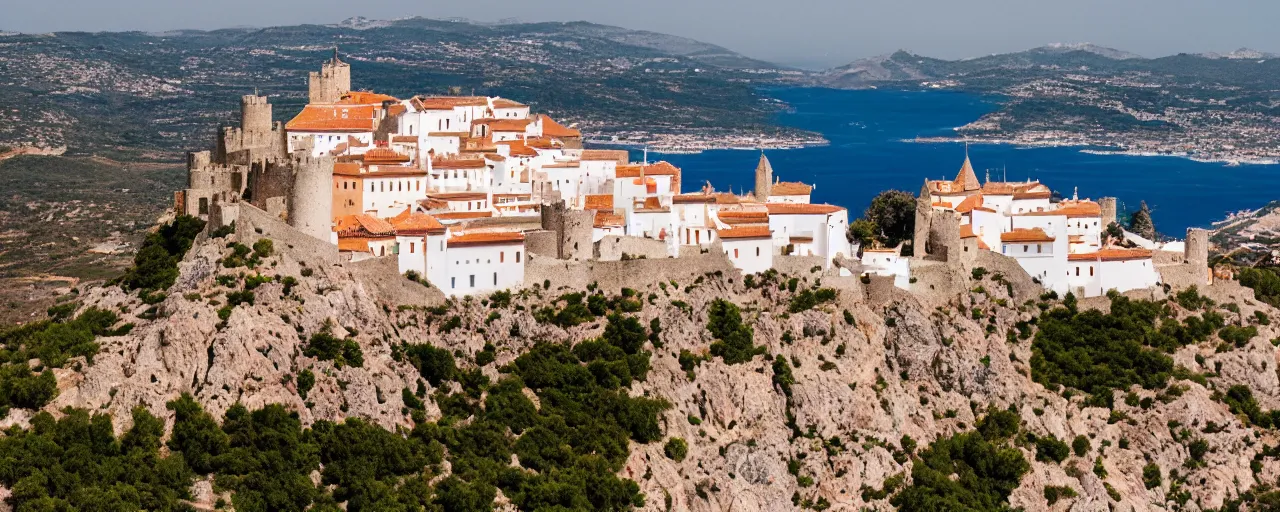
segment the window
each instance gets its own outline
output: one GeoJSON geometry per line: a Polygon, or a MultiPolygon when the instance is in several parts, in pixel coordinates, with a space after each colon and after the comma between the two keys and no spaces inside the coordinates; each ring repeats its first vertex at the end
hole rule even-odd
{"type": "Polygon", "coordinates": [[[1028,245],[1024,245],[1023,247],[1024,249],[1024,253],[1029,252],[1029,247],[1028,245]]]}
{"type": "Polygon", "coordinates": [[[381,247],[380,248],[380,252],[379,256],[385,256],[386,252],[386,247],[385,245],[381,247]]]}
{"type": "Polygon", "coordinates": [[[475,286],[475,275],[471,275],[469,276],[470,286],[473,287],[475,286]]]}
{"type": "Polygon", "coordinates": [[[739,250],[735,248],[734,251],[734,258],[738,258],[739,256],[739,250]]]}
{"type": "Polygon", "coordinates": [[[415,253],[415,244],[414,242],[410,242],[410,251],[408,251],[412,254],[415,253]]]}
{"type": "Polygon", "coordinates": [[[521,253],[520,251],[516,251],[515,256],[515,261],[518,263],[522,262],[521,261],[521,253]]]}
{"type": "Polygon", "coordinates": [[[498,283],[498,275],[496,271],[493,275],[493,284],[496,286],[498,283]]]}
{"type": "Polygon", "coordinates": [[[758,246],[756,249],[756,255],[757,257],[760,256],[761,249],[758,246]]]}
{"type": "Polygon", "coordinates": [[[456,288],[456,277],[451,277],[451,288],[456,288]]]}
{"type": "Polygon", "coordinates": [[[1080,275],[1080,268],[1078,265],[1075,269],[1075,275],[1078,276],[1080,275]]]}
{"type": "Polygon", "coordinates": [[[1089,274],[1090,276],[1094,276],[1094,271],[1095,271],[1094,267],[1091,266],[1089,269],[1089,274]]]}
{"type": "Polygon", "coordinates": [[[1037,244],[1037,253],[1041,253],[1042,251],[1042,244],[1037,244]]]}
{"type": "Polygon", "coordinates": [[[505,251],[500,251],[500,257],[499,259],[500,263],[506,262],[505,261],[505,251]]]}

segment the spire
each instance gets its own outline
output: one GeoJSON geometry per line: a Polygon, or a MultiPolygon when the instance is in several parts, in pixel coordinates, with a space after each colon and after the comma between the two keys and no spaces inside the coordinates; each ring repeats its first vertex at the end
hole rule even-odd
{"type": "Polygon", "coordinates": [[[960,186],[965,191],[979,190],[982,187],[974,171],[968,155],[967,146],[966,148],[966,156],[962,166],[955,180],[956,185],[960,186]]]}
{"type": "Polygon", "coordinates": [[[1077,200],[1078,202],[1078,186],[1073,188],[1073,200],[1077,200]]]}
{"type": "Polygon", "coordinates": [[[761,150],[760,158],[755,173],[755,181],[754,196],[761,201],[765,201],[769,197],[774,180],[773,175],[773,170],[771,164],[763,150],[761,150]]]}

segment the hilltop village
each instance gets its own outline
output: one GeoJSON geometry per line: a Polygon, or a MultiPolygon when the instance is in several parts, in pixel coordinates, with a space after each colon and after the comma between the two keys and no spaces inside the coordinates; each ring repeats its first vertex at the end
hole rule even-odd
{"type": "Polygon", "coordinates": [[[955,180],[926,181],[917,199],[913,258],[900,248],[862,248],[848,239],[849,217],[844,207],[811,203],[812,185],[781,181],[763,153],[755,172],[755,187],[744,195],[718,191],[709,183],[694,191],[684,191],[681,169],[665,161],[631,162],[627,151],[584,149],[582,133],[509,98],[478,96],[417,96],[406,99],[352,89],[351,67],[336,54],[309,77],[309,103],[288,123],[275,122],[269,100],[256,95],[242,97],[240,126],[220,128],[214,150],[189,154],[189,186],[175,195],[176,212],[230,225],[245,206],[284,221],[352,261],[375,259],[392,262],[401,274],[430,283],[449,296],[465,296],[524,286],[528,261],[535,257],[576,262],[672,258],[721,252],[744,275],[775,269],[778,257],[815,257],[824,270],[837,266],[839,275],[887,278],[895,287],[915,291],[918,277],[930,275],[939,263],[952,270],[968,268],[981,250],[1006,255],[1046,290],[1089,297],[1152,287],[1168,281],[1158,267],[1187,262],[1199,263],[1190,280],[1197,283],[1207,261],[1207,232],[1192,230],[1187,243],[1159,245],[1129,233],[1107,235],[1116,220],[1115,198],[1054,200],[1048,187],[1038,182],[980,182],[967,156],[955,180]]]}

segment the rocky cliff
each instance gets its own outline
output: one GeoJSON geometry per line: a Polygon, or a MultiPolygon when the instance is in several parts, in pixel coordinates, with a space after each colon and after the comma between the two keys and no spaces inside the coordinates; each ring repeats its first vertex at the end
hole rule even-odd
{"type": "MultiPolygon", "coordinates": [[[[475,368],[496,383],[536,344],[575,344],[616,334],[597,305],[648,326],[649,369],[625,393],[669,403],[659,415],[662,442],[631,443],[619,476],[637,482],[645,510],[752,511],[796,509],[890,510],[896,492],[915,483],[911,475],[931,443],[973,430],[990,411],[1012,411],[1021,422],[1010,444],[1030,464],[1007,496],[1009,506],[1035,510],[1207,510],[1222,507],[1280,477],[1275,434],[1258,419],[1280,404],[1273,308],[1253,299],[1252,291],[1227,282],[1192,293],[1157,289],[1161,325],[1211,313],[1253,336],[1211,331],[1199,341],[1170,347],[1175,370],[1163,386],[1120,388],[1106,400],[1039,382],[1046,358],[1035,346],[1042,318],[1063,305],[1054,296],[1017,303],[1003,277],[974,272],[971,291],[927,307],[911,295],[874,305],[849,288],[837,293],[822,284],[842,279],[819,270],[751,277],[711,273],[691,282],[637,283],[629,290],[546,290],[538,283],[511,295],[445,301],[437,291],[406,279],[395,294],[374,286],[360,268],[278,246],[251,267],[238,265],[235,242],[250,246],[261,237],[250,233],[200,239],[179,265],[180,275],[164,299],[152,306],[114,286],[81,292],[81,304],[114,311],[135,327],[125,335],[99,337],[96,357],[56,370],[60,394],[43,409],[56,414],[68,407],[111,413],[118,433],[130,427],[130,411],[140,404],[172,427],[176,419],[166,403],[187,392],[217,419],[237,403],[252,409],[275,403],[297,413],[303,425],[355,416],[392,430],[443,417],[441,397],[473,386],[446,379],[433,387],[406,354],[406,347],[426,344],[448,350],[463,372],[475,368]],[[736,365],[708,327],[709,311],[718,299],[737,305],[754,349],[736,365]],[[361,365],[316,352],[317,334],[356,342],[361,365]],[[575,322],[564,320],[571,304],[594,295],[575,322]],[[406,403],[410,390],[425,387],[423,406],[406,403]],[[314,374],[314,386],[299,393],[299,374],[314,374]],[[685,440],[688,452],[672,455],[672,438],[685,440]],[[1253,392],[1249,404],[1237,397],[1240,384],[1253,392]]],[[[4,422],[25,427],[34,412],[15,408],[4,422]]],[[[1077,350],[1081,367],[1099,363],[1099,352],[1077,350]]],[[[1119,372],[1142,372],[1117,358],[1109,363],[1119,372]]],[[[544,408],[549,397],[525,388],[524,393],[544,408]]],[[[212,506],[210,492],[196,493],[196,505],[212,506]]],[[[497,504],[515,508],[500,491],[497,504]]],[[[1105,311],[1108,301],[1090,301],[1105,311]]]]}

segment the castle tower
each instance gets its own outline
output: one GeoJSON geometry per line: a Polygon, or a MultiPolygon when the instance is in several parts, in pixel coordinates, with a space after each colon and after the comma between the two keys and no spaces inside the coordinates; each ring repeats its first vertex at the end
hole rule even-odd
{"type": "Polygon", "coordinates": [[[758,165],[755,171],[755,183],[754,194],[756,199],[760,201],[766,201],[770,194],[773,181],[773,170],[769,161],[762,150],[758,165]]]}
{"type": "Polygon", "coordinates": [[[1209,259],[1209,231],[1204,229],[1194,228],[1189,228],[1187,232],[1184,251],[1184,257],[1187,263],[1203,267],[1207,267],[1209,259]]]}
{"type": "Polygon", "coordinates": [[[317,157],[297,156],[292,159],[294,173],[293,186],[290,192],[288,204],[288,223],[299,230],[326,242],[331,241],[332,225],[332,201],[334,160],[329,157],[317,157]]]}
{"type": "Polygon", "coordinates": [[[1099,200],[1099,204],[1101,208],[1101,224],[1104,229],[1117,221],[1117,199],[1114,197],[1104,197],[1099,200]]]}
{"type": "Polygon", "coordinates": [[[241,98],[241,129],[245,134],[246,138],[267,138],[272,130],[272,106],[264,96],[246,95],[241,98]]]}
{"type": "Polygon", "coordinates": [[[930,191],[926,180],[916,201],[915,221],[913,243],[913,257],[922,258],[927,255],[928,239],[930,231],[930,226],[933,212],[932,207],[930,191]]]}
{"type": "Polygon", "coordinates": [[[351,91],[351,78],[350,65],[340,60],[336,47],[333,58],[323,64],[320,72],[310,72],[309,77],[309,103],[335,103],[351,91]]]}

